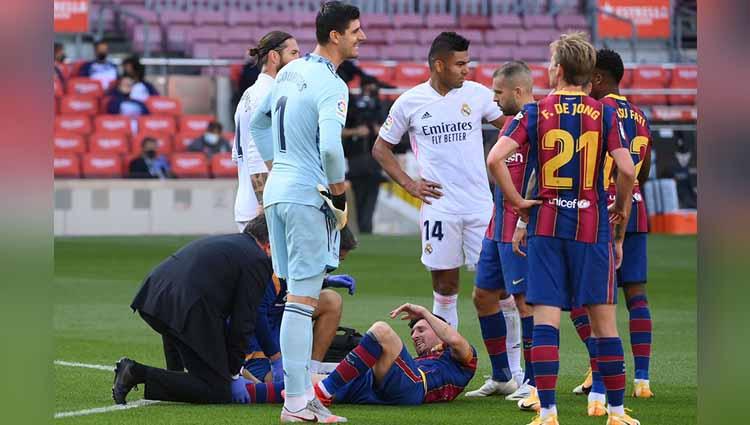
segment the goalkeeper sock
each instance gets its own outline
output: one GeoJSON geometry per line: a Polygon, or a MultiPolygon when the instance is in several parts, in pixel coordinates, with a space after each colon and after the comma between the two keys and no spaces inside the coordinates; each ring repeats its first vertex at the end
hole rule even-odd
{"type": "Polygon", "coordinates": [[[627,302],[630,318],[629,322],[631,346],[634,358],[635,374],[635,379],[645,380],[649,380],[649,367],[651,351],[652,333],[652,323],[648,301],[646,295],[638,295],[630,298],[627,302]]]}
{"type": "Polygon", "coordinates": [[[306,397],[306,383],[309,374],[308,370],[309,352],[312,342],[312,321],[313,307],[306,304],[287,302],[282,319],[280,333],[280,345],[282,354],[284,371],[284,381],[286,392],[285,406],[291,411],[298,411],[304,408],[307,402],[306,397]]]}
{"type": "Polygon", "coordinates": [[[486,348],[491,362],[492,372],[492,379],[499,382],[509,382],[512,378],[507,354],[506,337],[506,323],[502,314],[499,310],[497,313],[479,317],[480,328],[484,342],[486,348]]]}
{"type": "Polygon", "coordinates": [[[324,392],[327,396],[331,396],[344,386],[373,367],[382,353],[382,347],[375,337],[371,332],[367,332],[360,341],[360,343],[341,361],[333,372],[321,382],[324,392]]]}
{"type": "Polygon", "coordinates": [[[445,319],[449,325],[456,329],[458,328],[458,322],[459,322],[457,310],[457,304],[458,294],[450,295],[442,295],[433,291],[433,308],[432,310],[433,314],[438,315],[445,319]]]}

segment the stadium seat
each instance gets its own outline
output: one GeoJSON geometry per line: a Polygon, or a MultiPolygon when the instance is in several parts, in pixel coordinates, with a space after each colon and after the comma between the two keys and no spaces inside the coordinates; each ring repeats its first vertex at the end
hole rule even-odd
{"type": "Polygon", "coordinates": [[[481,62],[505,62],[513,59],[514,51],[512,47],[508,46],[496,46],[492,47],[486,46],[482,46],[477,49],[474,49],[474,57],[478,56],[481,62]]]}
{"type": "Polygon", "coordinates": [[[450,28],[456,26],[456,21],[455,17],[451,14],[428,14],[425,19],[425,23],[427,28],[450,28]]]}
{"type": "Polygon", "coordinates": [[[395,14],[392,18],[394,27],[398,29],[409,28],[420,28],[424,27],[424,17],[418,14],[395,14]]]}
{"type": "Polygon", "coordinates": [[[367,15],[367,29],[386,28],[393,28],[393,21],[390,15],[379,13],[372,13],[367,15]]]}
{"type": "MultiPolygon", "coordinates": [[[[666,87],[668,79],[668,74],[666,70],[660,66],[654,66],[642,65],[633,70],[633,74],[632,89],[662,89],[666,87]]],[[[667,105],[667,96],[663,94],[635,94],[630,96],[632,101],[637,105],[667,105]]]]}
{"type": "Polygon", "coordinates": [[[97,133],[99,132],[92,134],[89,138],[88,151],[91,153],[103,153],[126,154],[130,152],[130,149],[127,135],[123,133],[109,133],[105,132],[97,133]]]}
{"type": "Polygon", "coordinates": [[[358,58],[361,60],[377,60],[382,59],[381,47],[374,45],[366,45],[359,46],[359,54],[358,58]]]}
{"type": "Polygon", "coordinates": [[[227,24],[231,26],[250,27],[257,25],[260,19],[260,14],[255,11],[239,10],[231,10],[227,15],[227,24]]]}
{"type": "Polygon", "coordinates": [[[223,137],[231,144],[235,143],[234,142],[235,136],[235,132],[229,131],[226,131],[222,132],[222,137],[223,137]]]}
{"type": "MultiPolygon", "coordinates": [[[[432,27],[434,28],[424,29],[418,33],[418,41],[420,45],[425,46],[430,46],[433,41],[441,32],[448,31],[454,31],[449,27],[432,27]]],[[[425,58],[429,47],[424,47],[425,53],[425,58]]]]}
{"type": "Polygon", "coordinates": [[[162,51],[162,34],[160,28],[154,25],[148,25],[148,33],[145,25],[134,25],[131,39],[133,51],[140,53],[145,52],[147,44],[152,53],[162,51]]]}
{"type": "Polygon", "coordinates": [[[138,117],[138,132],[149,132],[173,134],[176,132],[176,125],[173,117],[166,115],[147,115],[145,116],[138,117]]]}
{"type": "Polygon", "coordinates": [[[485,41],[487,46],[496,47],[500,45],[516,46],[518,43],[518,35],[520,31],[512,29],[498,29],[494,30],[485,32],[485,41]]]}
{"type": "Polygon", "coordinates": [[[262,24],[266,27],[269,27],[269,32],[273,28],[290,28],[293,24],[293,17],[290,12],[280,11],[262,11],[262,18],[260,22],[262,24]]]}
{"type": "Polygon", "coordinates": [[[523,31],[519,32],[518,37],[519,44],[523,46],[528,45],[540,45],[545,47],[547,51],[549,50],[548,45],[554,40],[560,36],[559,32],[554,29],[534,29],[536,30],[523,31]]]}
{"type": "Polygon", "coordinates": [[[93,97],[99,97],[103,95],[103,89],[99,81],[85,77],[73,77],[67,83],[65,92],[71,95],[74,94],[93,97]]]}
{"type": "Polygon", "coordinates": [[[145,103],[151,114],[174,115],[178,115],[182,113],[181,101],[179,99],[162,96],[150,96],[145,103]]]}
{"type": "Polygon", "coordinates": [[[57,98],[63,97],[65,93],[65,89],[60,79],[55,76],[54,78],[53,76],[53,85],[54,97],[57,98]]]}
{"type": "Polygon", "coordinates": [[[123,173],[122,159],[120,155],[111,153],[90,153],[82,155],[82,168],[83,176],[87,178],[109,178],[122,177],[123,173]]]}
{"type": "Polygon", "coordinates": [[[243,27],[228,27],[223,30],[220,34],[220,40],[222,43],[233,42],[243,42],[247,44],[254,43],[257,39],[254,31],[249,28],[243,27]]]}
{"type": "Polygon", "coordinates": [[[490,24],[493,28],[498,29],[521,29],[523,25],[521,18],[517,15],[513,14],[493,14],[490,19],[490,24]]]}
{"type": "Polygon", "coordinates": [[[534,87],[544,89],[549,89],[549,75],[548,68],[542,65],[529,64],[532,74],[534,81],[534,87]]]}
{"type": "Polygon", "coordinates": [[[151,137],[157,141],[157,152],[160,154],[169,154],[173,151],[172,138],[170,134],[160,133],[145,132],[143,133],[138,133],[133,137],[131,145],[131,154],[141,155],[141,145],[144,138],[151,137]]]}
{"type": "Polygon", "coordinates": [[[222,10],[219,11],[207,9],[209,10],[197,10],[194,14],[194,21],[195,25],[199,26],[206,25],[224,25],[226,20],[226,12],[222,10]]]}
{"type": "Polygon", "coordinates": [[[429,78],[429,69],[426,64],[405,62],[397,65],[395,69],[394,84],[400,87],[412,87],[417,84],[427,81],[429,78]]]}
{"type": "Polygon", "coordinates": [[[198,135],[204,132],[208,124],[216,118],[212,115],[182,115],[179,119],[179,130],[181,133],[198,135]]]}
{"type": "Polygon", "coordinates": [[[216,178],[237,178],[237,165],[232,160],[231,153],[219,153],[212,156],[210,166],[212,176],[216,178]]]}
{"type": "Polygon", "coordinates": [[[625,68],[622,80],[620,82],[620,88],[630,88],[632,85],[633,73],[633,69],[631,68],[625,68]]]}
{"type": "Polygon", "coordinates": [[[182,51],[187,49],[191,45],[191,40],[189,33],[193,27],[189,25],[170,25],[167,29],[166,35],[167,41],[167,46],[168,50],[177,51],[182,51]]]}
{"type": "Polygon", "coordinates": [[[84,137],[81,135],[76,133],[63,131],[56,131],[53,137],[54,153],[82,153],[86,152],[86,146],[84,137]]]}
{"type": "Polygon", "coordinates": [[[89,116],[84,114],[63,114],[55,117],[55,130],[72,132],[83,135],[90,134],[92,129],[91,120],[89,116]]]}
{"type": "Polygon", "coordinates": [[[524,15],[522,20],[524,28],[529,29],[539,29],[543,28],[554,29],[555,27],[555,21],[553,15],[524,15]]]}
{"type": "Polygon", "coordinates": [[[191,152],[180,152],[172,155],[170,159],[171,167],[172,171],[177,178],[201,178],[208,177],[209,171],[208,161],[203,153],[191,152]]]}
{"type": "Polygon", "coordinates": [[[193,13],[189,11],[181,10],[173,8],[164,8],[159,15],[159,22],[164,26],[169,26],[177,24],[192,24],[193,20],[193,13]]]}
{"type": "MultiPolygon", "coordinates": [[[[697,66],[691,65],[678,65],[673,70],[670,88],[677,89],[697,89],[697,75],[698,71],[697,66]]],[[[691,105],[695,104],[696,95],[669,95],[668,100],[671,105],[691,105]]]]}
{"type": "Polygon", "coordinates": [[[399,46],[396,48],[387,48],[381,49],[382,56],[392,60],[401,61],[413,61],[416,57],[420,56],[422,48],[420,46],[408,44],[404,44],[399,46]]]}
{"type": "Polygon", "coordinates": [[[556,16],[556,27],[560,32],[577,31],[589,31],[589,27],[588,23],[586,19],[583,15],[577,14],[560,14],[556,16]]]}
{"type": "MultiPolygon", "coordinates": [[[[414,29],[405,28],[403,29],[399,29],[393,30],[388,32],[390,40],[388,40],[388,44],[399,44],[403,43],[412,44],[416,44],[418,40],[418,31],[414,29]]],[[[400,46],[396,46],[397,49],[400,46]]]]}
{"type": "MultiPolygon", "coordinates": [[[[295,26],[299,28],[314,28],[317,12],[309,11],[293,10],[293,21],[295,26]]],[[[369,33],[368,36],[369,39],[369,33]]]]}
{"type": "Polygon", "coordinates": [[[94,120],[94,127],[96,132],[111,132],[120,133],[129,135],[132,131],[131,118],[121,115],[109,115],[105,114],[96,116],[94,120]]]}
{"type": "Polygon", "coordinates": [[[492,78],[495,71],[499,65],[495,64],[483,63],[477,67],[475,73],[474,77],[474,81],[475,81],[488,87],[492,86],[492,78]]]}
{"type": "MultiPolygon", "coordinates": [[[[480,46],[484,44],[484,38],[483,34],[481,30],[473,29],[467,29],[461,31],[461,35],[472,42],[472,46],[480,46]]],[[[426,51],[425,54],[426,57],[426,51]]]]}
{"type": "Polygon", "coordinates": [[[192,51],[192,55],[194,58],[207,59],[216,58],[216,50],[222,45],[218,43],[208,42],[197,42],[193,44],[192,51]]]}
{"type": "Polygon", "coordinates": [[[383,82],[390,84],[393,82],[394,70],[392,67],[380,63],[372,62],[362,62],[358,64],[362,70],[367,74],[372,76],[383,82]]]}
{"type": "Polygon", "coordinates": [[[529,62],[543,62],[548,61],[550,56],[549,47],[545,45],[536,45],[532,46],[514,47],[514,58],[522,60],[529,62]]]}
{"type": "Polygon", "coordinates": [[[174,138],[174,152],[185,152],[190,144],[194,139],[198,137],[198,135],[194,133],[189,133],[181,132],[176,134],[174,138]]]}
{"type": "Polygon", "coordinates": [[[61,152],[55,151],[53,159],[54,178],[79,178],[81,174],[80,161],[78,154],[67,152],[61,152]]]}
{"type": "Polygon", "coordinates": [[[220,37],[219,35],[224,29],[224,27],[212,26],[196,26],[189,31],[188,36],[191,42],[205,41],[209,41],[214,42],[219,41],[220,37]]]}
{"type": "Polygon", "coordinates": [[[487,29],[491,27],[490,20],[488,16],[478,15],[461,15],[459,18],[459,25],[461,28],[472,29],[487,29]]]}
{"type": "Polygon", "coordinates": [[[95,115],[98,111],[99,107],[97,99],[89,96],[73,95],[68,95],[60,98],[60,114],[80,114],[95,115]]]}

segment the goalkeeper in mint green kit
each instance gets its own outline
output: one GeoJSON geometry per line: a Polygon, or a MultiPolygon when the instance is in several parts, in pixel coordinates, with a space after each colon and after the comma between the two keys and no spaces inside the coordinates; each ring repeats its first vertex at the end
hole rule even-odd
{"type": "Polygon", "coordinates": [[[281,324],[280,344],[283,362],[286,396],[280,422],[346,422],[345,418],[333,415],[315,396],[309,371],[312,345],[312,318],[325,274],[338,266],[339,244],[339,231],[346,224],[345,165],[341,136],[347,113],[348,87],[336,74],[337,67],[345,60],[358,57],[358,44],[366,39],[360,25],[358,8],[334,0],[322,5],[316,19],[316,36],[318,44],[314,52],[291,62],[278,73],[272,90],[251,118],[250,131],[263,160],[274,162],[264,192],[264,207],[268,225],[275,275],[287,280],[289,293],[281,324]]]}

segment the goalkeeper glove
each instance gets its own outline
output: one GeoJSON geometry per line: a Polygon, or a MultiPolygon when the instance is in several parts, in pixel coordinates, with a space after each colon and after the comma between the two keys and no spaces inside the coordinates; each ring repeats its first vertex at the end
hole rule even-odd
{"type": "Polygon", "coordinates": [[[323,287],[346,288],[351,296],[355,294],[356,288],[356,281],[352,276],[348,275],[329,275],[324,280],[323,287]]]}
{"type": "Polygon", "coordinates": [[[331,219],[335,221],[336,230],[340,230],[344,228],[347,222],[348,207],[346,201],[345,194],[336,195],[332,195],[326,187],[318,183],[317,188],[320,195],[328,209],[331,215],[331,219]]]}

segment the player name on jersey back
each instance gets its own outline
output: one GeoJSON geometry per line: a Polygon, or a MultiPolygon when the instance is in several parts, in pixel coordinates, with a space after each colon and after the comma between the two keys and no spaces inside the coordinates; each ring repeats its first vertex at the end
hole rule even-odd
{"type": "Polygon", "coordinates": [[[402,94],[393,105],[388,116],[379,133],[381,138],[390,144],[398,144],[404,134],[408,133],[412,150],[416,157],[420,172],[420,177],[441,184],[443,195],[440,199],[431,199],[432,205],[423,205],[423,209],[430,209],[452,214],[470,214],[490,211],[492,207],[492,197],[489,189],[484,154],[482,131],[482,120],[493,121],[501,116],[501,111],[493,100],[493,92],[480,84],[468,81],[460,88],[454,89],[443,96],[436,92],[428,82],[418,85],[402,94]]]}

